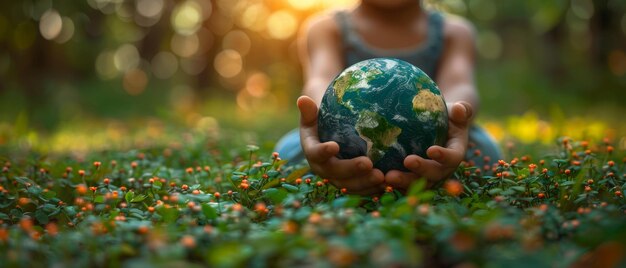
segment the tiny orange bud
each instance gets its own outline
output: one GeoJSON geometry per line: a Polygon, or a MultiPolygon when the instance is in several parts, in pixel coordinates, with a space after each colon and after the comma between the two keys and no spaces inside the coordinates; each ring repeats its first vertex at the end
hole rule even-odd
{"type": "Polygon", "coordinates": [[[86,186],[82,184],[80,184],[76,186],[76,191],[78,194],[79,195],[84,195],[86,194],[88,190],[86,186]]]}
{"type": "Polygon", "coordinates": [[[141,225],[143,226],[139,226],[137,230],[138,233],[144,235],[142,234],[147,234],[149,231],[149,227],[145,225],[141,225]]]}
{"type": "Polygon", "coordinates": [[[444,188],[449,195],[454,196],[459,196],[463,191],[463,185],[457,180],[449,180],[445,182],[444,187],[444,188]]]}
{"type": "Polygon", "coordinates": [[[185,248],[195,248],[196,244],[196,241],[194,237],[190,235],[185,235],[181,237],[180,242],[185,248]]]}
{"type": "Polygon", "coordinates": [[[540,193],[536,196],[541,199],[545,198],[545,194],[544,193],[540,193]]]}
{"type": "Polygon", "coordinates": [[[219,192],[215,192],[214,195],[215,198],[219,199],[221,195],[219,192]]]}

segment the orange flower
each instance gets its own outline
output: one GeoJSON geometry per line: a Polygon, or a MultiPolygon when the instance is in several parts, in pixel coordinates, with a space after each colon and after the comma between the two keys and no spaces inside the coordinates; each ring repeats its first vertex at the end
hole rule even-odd
{"type": "Polygon", "coordinates": [[[444,184],[444,188],[449,195],[454,196],[459,196],[463,191],[463,185],[457,180],[449,180],[444,184]]]}
{"type": "Polygon", "coordinates": [[[189,249],[194,248],[195,248],[196,244],[196,241],[194,237],[190,235],[185,235],[181,237],[180,242],[184,247],[189,249]]]}

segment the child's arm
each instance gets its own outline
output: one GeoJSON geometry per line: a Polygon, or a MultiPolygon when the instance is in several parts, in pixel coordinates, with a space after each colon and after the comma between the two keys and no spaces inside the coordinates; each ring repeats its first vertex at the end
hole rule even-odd
{"type": "Polygon", "coordinates": [[[448,140],[445,148],[440,146],[432,146],[427,150],[427,154],[430,159],[425,159],[416,155],[410,155],[405,158],[404,165],[412,172],[401,172],[396,170],[388,172],[385,177],[386,183],[398,189],[407,189],[412,182],[422,177],[432,183],[449,177],[458,167],[464,158],[468,142],[468,131],[472,116],[478,107],[478,95],[474,85],[473,77],[474,65],[474,40],[473,31],[469,23],[458,19],[447,19],[444,30],[445,44],[436,81],[448,104],[449,116],[449,125],[448,140]]]}
{"type": "Polygon", "coordinates": [[[373,169],[373,164],[370,159],[364,156],[345,160],[339,159],[335,156],[339,150],[339,145],[335,142],[320,143],[318,135],[317,126],[318,107],[329,84],[343,69],[343,56],[341,50],[339,32],[336,24],[331,16],[327,16],[312,22],[304,29],[299,38],[300,55],[302,60],[305,82],[303,90],[303,96],[298,99],[297,103],[301,114],[300,127],[301,145],[312,171],[320,177],[327,179],[338,188],[346,188],[350,193],[363,194],[371,194],[379,192],[384,188],[384,175],[379,169],[373,169]]]}

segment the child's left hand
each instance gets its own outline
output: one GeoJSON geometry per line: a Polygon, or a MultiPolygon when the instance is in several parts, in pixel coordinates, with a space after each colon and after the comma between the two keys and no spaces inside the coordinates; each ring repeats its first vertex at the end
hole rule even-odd
{"type": "Polygon", "coordinates": [[[471,118],[473,113],[471,105],[466,102],[461,101],[449,106],[449,123],[448,140],[445,148],[440,146],[435,145],[428,148],[426,154],[431,159],[426,159],[416,155],[410,155],[405,158],[404,165],[411,172],[405,172],[397,170],[391,170],[385,174],[385,180],[386,184],[396,189],[403,191],[408,189],[411,183],[421,178],[425,178],[429,186],[440,180],[447,178],[452,175],[464,158],[468,143],[468,132],[471,118]]]}

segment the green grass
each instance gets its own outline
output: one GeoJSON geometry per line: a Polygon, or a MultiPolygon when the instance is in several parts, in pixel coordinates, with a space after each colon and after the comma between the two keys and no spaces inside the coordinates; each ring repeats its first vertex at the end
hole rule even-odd
{"type": "MultiPolygon", "coordinates": [[[[6,147],[0,148],[0,163],[4,167],[0,176],[0,258],[4,266],[105,266],[112,267],[142,265],[159,266],[185,265],[194,266],[374,266],[444,266],[468,264],[493,267],[530,265],[566,267],[600,261],[608,265],[626,262],[624,254],[626,201],[622,194],[626,189],[624,152],[614,148],[612,142],[559,140],[556,146],[536,146],[533,152],[494,164],[488,168],[460,166],[454,178],[427,190],[422,183],[415,183],[406,194],[393,189],[373,197],[347,195],[321,178],[308,174],[306,165],[284,166],[284,162],[272,154],[271,146],[260,143],[250,144],[246,133],[221,128],[221,136],[197,131],[176,143],[104,150],[89,150],[81,154],[65,153],[46,153],[6,147]]],[[[168,129],[163,139],[186,136],[173,129],[168,129]]]]}

